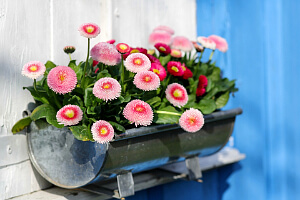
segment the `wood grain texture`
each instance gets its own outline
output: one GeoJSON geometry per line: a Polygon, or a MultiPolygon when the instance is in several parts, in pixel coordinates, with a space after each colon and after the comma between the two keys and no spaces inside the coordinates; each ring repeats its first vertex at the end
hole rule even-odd
{"type": "Polygon", "coordinates": [[[158,0],[147,1],[133,0],[122,0],[124,1],[113,0],[113,38],[120,42],[128,43],[130,45],[134,47],[151,47],[148,43],[148,37],[154,28],[160,25],[166,25],[173,28],[176,36],[182,35],[187,37],[192,40],[196,40],[196,4],[194,0],[176,0],[178,1],[166,0],[162,1],[158,0]]]}

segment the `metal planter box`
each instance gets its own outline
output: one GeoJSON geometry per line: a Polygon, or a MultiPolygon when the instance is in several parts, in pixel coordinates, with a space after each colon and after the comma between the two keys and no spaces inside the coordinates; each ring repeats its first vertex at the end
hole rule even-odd
{"type": "Polygon", "coordinates": [[[38,121],[31,124],[27,134],[29,154],[31,161],[39,173],[50,182],[58,186],[65,188],[78,188],[93,183],[112,178],[129,171],[134,173],[162,166],[170,163],[182,161],[189,157],[196,155],[200,157],[207,156],[215,153],[221,149],[227,142],[232,133],[236,115],[241,114],[242,110],[239,108],[225,111],[219,111],[205,116],[205,125],[199,132],[193,133],[188,133],[184,131],[177,125],[159,125],[130,129],[115,138],[115,140],[108,145],[104,145],[93,142],[85,142],[77,140],[67,128],[59,129],[49,125],[43,121],[38,121]]]}

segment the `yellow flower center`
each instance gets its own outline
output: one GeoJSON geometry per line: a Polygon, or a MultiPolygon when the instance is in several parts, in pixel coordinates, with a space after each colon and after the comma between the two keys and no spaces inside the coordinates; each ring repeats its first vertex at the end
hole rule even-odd
{"type": "Polygon", "coordinates": [[[157,69],[153,69],[153,72],[157,74],[160,74],[160,71],[157,69]]]}
{"type": "Polygon", "coordinates": [[[136,49],[135,49],[130,52],[131,53],[139,53],[140,51],[136,49]]]}
{"type": "Polygon", "coordinates": [[[147,53],[151,55],[152,55],[156,52],[155,51],[154,49],[151,49],[147,50],[147,53]]]}
{"type": "Polygon", "coordinates": [[[69,118],[73,118],[75,114],[73,110],[69,109],[71,110],[67,110],[65,113],[65,117],[66,116],[69,118]]]}
{"type": "Polygon", "coordinates": [[[177,97],[182,97],[182,95],[183,95],[181,90],[177,89],[173,92],[173,96],[179,98],[177,97]]]}
{"type": "Polygon", "coordinates": [[[136,58],[135,60],[134,58],[134,64],[139,65],[143,64],[142,63],[142,60],[140,58],[136,58]]]}
{"type": "Polygon", "coordinates": [[[109,83],[104,83],[103,85],[103,89],[110,89],[112,85],[109,83]]]}
{"type": "Polygon", "coordinates": [[[88,26],[87,25],[86,30],[88,33],[92,33],[93,32],[95,28],[92,26],[88,26]]]}
{"type": "Polygon", "coordinates": [[[136,106],[135,109],[135,111],[140,112],[142,112],[146,109],[142,106],[136,106]]]}
{"type": "Polygon", "coordinates": [[[30,66],[30,69],[29,67],[30,71],[34,72],[37,71],[38,67],[37,69],[37,66],[34,65],[30,66]]]}
{"type": "Polygon", "coordinates": [[[176,72],[180,71],[179,70],[177,67],[173,66],[172,65],[171,69],[176,72]]]}
{"type": "Polygon", "coordinates": [[[163,51],[163,52],[167,50],[165,48],[161,46],[160,48],[159,46],[159,50],[163,51]]]}
{"type": "Polygon", "coordinates": [[[151,77],[150,76],[146,76],[145,75],[144,80],[147,82],[151,81],[151,77]]]}
{"type": "Polygon", "coordinates": [[[63,83],[64,79],[65,81],[66,75],[64,72],[60,72],[59,74],[59,78],[63,83]]]}
{"type": "Polygon", "coordinates": [[[196,122],[196,119],[193,117],[192,116],[189,120],[189,124],[192,125],[196,122]]]}
{"type": "Polygon", "coordinates": [[[127,46],[123,44],[122,43],[119,47],[123,50],[126,50],[127,48],[127,46]]]}
{"type": "Polygon", "coordinates": [[[179,56],[180,54],[180,52],[178,51],[173,50],[172,53],[174,55],[179,56]]]}
{"type": "Polygon", "coordinates": [[[182,65],[181,68],[182,66],[183,71],[186,71],[186,67],[182,65]]]}
{"type": "Polygon", "coordinates": [[[99,132],[100,132],[101,135],[103,135],[107,134],[108,130],[106,129],[108,128],[102,127],[99,132]]]}

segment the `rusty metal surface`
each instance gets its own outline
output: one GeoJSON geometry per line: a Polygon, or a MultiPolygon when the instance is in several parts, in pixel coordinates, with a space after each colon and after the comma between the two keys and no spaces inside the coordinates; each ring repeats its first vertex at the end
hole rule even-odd
{"type": "Polygon", "coordinates": [[[130,170],[134,173],[161,166],[165,164],[181,161],[193,155],[206,156],[217,152],[226,144],[232,132],[236,115],[241,114],[242,109],[232,109],[234,110],[222,111],[205,116],[205,125],[198,133],[189,133],[185,132],[177,125],[161,125],[128,130],[127,134],[122,135],[117,138],[107,146],[91,142],[84,142],[76,140],[70,132],[65,129],[58,129],[41,122],[34,123],[33,122],[27,135],[30,157],[33,164],[42,176],[55,185],[66,188],[74,188],[101,181],[110,178],[130,170]]]}

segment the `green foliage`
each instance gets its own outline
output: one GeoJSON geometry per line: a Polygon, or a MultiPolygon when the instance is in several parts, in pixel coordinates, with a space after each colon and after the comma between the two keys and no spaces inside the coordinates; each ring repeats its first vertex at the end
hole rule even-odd
{"type": "Polygon", "coordinates": [[[21,131],[28,126],[29,126],[32,121],[30,117],[26,117],[20,120],[17,123],[16,122],[12,128],[12,130],[11,130],[13,134],[14,134],[21,131]]]}
{"type": "MultiPolygon", "coordinates": [[[[156,115],[154,119],[154,122],[160,124],[171,124],[178,123],[178,121],[180,117],[181,116],[176,115],[172,115],[165,113],[156,113],[156,115]]],[[[161,108],[156,111],[165,111],[178,114],[182,114],[176,110],[173,106],[166,106],[168,107],[161,108]]]]}
{"type": "Polygon", "coordinates": [[[56,116],[57,111],[50,105],[46,104],[43,104],[35,108],[30,116],[31,120],[34,121],[35,121],[42,118],[46,118],[46,121],[50,124],[58,128],[61,128],[65,126],[57,123],[56,116]]]}

